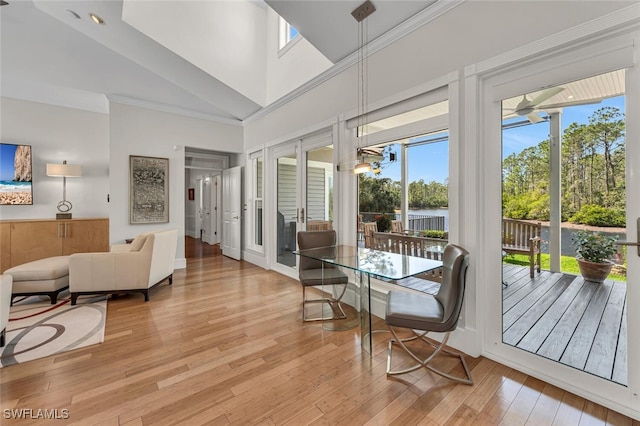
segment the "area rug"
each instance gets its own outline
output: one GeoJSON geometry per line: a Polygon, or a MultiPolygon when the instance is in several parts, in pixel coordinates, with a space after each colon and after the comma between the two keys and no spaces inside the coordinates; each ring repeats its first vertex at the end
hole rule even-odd
{"type": "Polygon", "coordinates": [[[105,296],[78,298],[77,305],[72,306],[69,298],[64,298],[52,306],[48,297],[31,296],[15,301],[10,310],[9,323],[7,327],[6,346],[0,349],[0,367],[7,366],[32,360],[103,342],[104,338],[107,302],[105,296]]]}

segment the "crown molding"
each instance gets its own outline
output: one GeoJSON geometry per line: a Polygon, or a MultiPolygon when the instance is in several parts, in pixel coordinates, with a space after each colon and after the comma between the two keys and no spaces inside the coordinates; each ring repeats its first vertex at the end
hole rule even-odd
{"type": "MultiPolygon", "coordinates": [[[[465,2],[467,0],[439,0],[435,3],[367,44],[365,51],[367,57],[379,51],[393,43],[402,37],[416,30],[465,2]]],[[[330,68],[313,79],[249,116],[242,121],[243,125],[247,125],[263,117],[271,112],[276,110],[337,75],[354,65],[358,63],[360,52],[356,51],[351,54],[330,68]]]]}
{"type": "Polygon", "coordinates": [[[640,25],[640,3],[638,3],[584,23],[583,23],[512,50],[465,68],[465,77],[475,74],[482,75],[490,73],[497,69],[503,72],[505,68],[517,63],[519,64],[533,58],[538,58],[548,52],[570,45],[574,48],[576,43],[583,41],[592,42],[594,38],[615,36],[640,25]],[[610,29],[614,29],[613,34],[610,29]]]}
{"type": "Polygon", "coordinates": [[[221,123],[224,124],[243,127],[242,121],[238,119],[232,119],[202,112],[187,109],[171,105],[164,104],[142,100],[120,95],[107,95],[108,101],[136,107],[138,107],[163,112],[175,114],[198,119],[221,123]]]}

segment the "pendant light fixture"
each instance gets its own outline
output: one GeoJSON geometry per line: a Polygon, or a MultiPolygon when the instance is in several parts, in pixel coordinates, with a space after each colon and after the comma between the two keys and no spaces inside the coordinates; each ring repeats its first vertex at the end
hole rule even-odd
{"type": "MultiPolygon", "coordinates": [[[[357,135],[359,142],[359,147],[366,147],[366,136],[368,132],[363,129],[367,122],[366,122],[368,99],[368,63],[368,55],[367,51],[368,45],[368,23],[366,18],[370,16],[376,9],[370,0],[367,0],[350,13],[358,23],[358,101],[358,122],[356,128],[357,135]]],[[[371,162],[361,161],[355,167],[353,172],[357,174],[372,171],[371,162]]]]}

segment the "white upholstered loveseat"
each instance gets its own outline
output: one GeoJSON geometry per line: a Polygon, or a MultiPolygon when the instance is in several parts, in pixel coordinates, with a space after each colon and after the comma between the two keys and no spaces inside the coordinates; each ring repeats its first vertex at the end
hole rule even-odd
{"type": "Polygon", "coordinates": [[[69,256],[69,290],[71,294],[72,305],[76,304],[77,296],[87,294],[99,294],[141,292],[145,297],[145,301],[149,301],[149,290],[167,279],[171,286],[174,267],[177,243],[177,229],[169,229],[150,232],[138,235],[131,244],[119,244],[111,246],[111,251],[107,253],[82,253],[69,256]]]}

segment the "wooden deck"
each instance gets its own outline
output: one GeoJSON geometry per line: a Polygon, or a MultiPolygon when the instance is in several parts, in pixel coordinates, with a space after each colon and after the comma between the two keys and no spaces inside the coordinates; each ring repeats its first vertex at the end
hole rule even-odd
{"type": "Polygon", "coordinates": [[[608,280],[601,284],[585,281],[579,276],[543,271],[533,278],[529,278],[529,269],[513,265],[503,264],[503,278],[507,286],[503,286],[503,342],[620,384],[627,385],[626,283],[608,280]]]}

